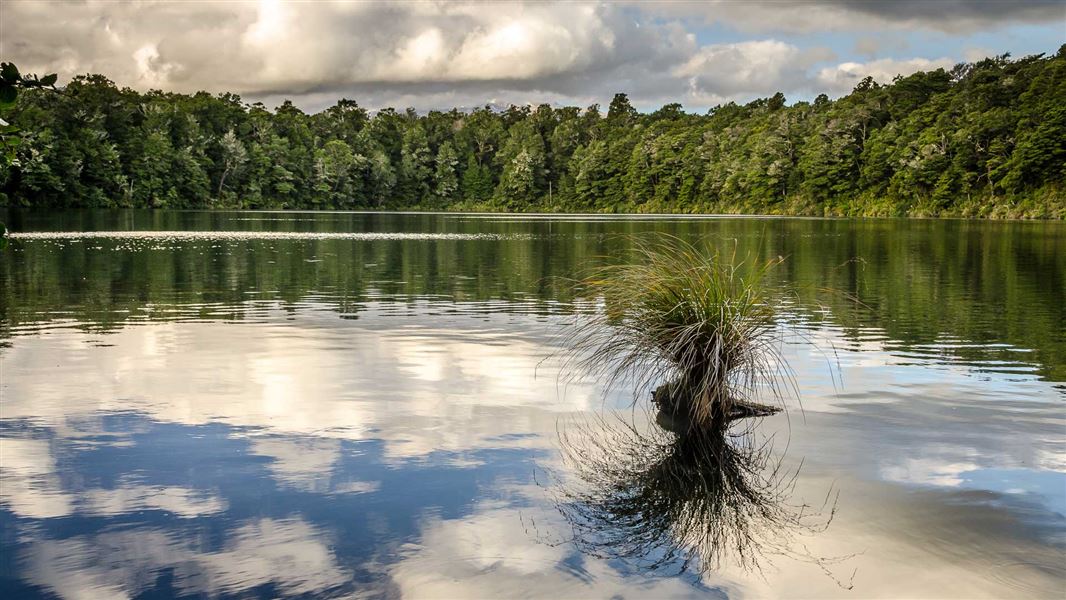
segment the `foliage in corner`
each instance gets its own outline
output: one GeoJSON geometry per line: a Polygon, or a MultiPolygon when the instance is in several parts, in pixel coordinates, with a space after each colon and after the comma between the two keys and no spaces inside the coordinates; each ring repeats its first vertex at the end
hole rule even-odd
{"type": "MultiPolygon", "coordinates": [[[[4,62],[0,64],[0,115],[15,106],[19,90],[39,88],[53,88],[57,80],[57,74],[49,74],[39,78],[33,74],[22,75],[14,63],[4,62]]],[[[21,142],[20,129],[0,118],[0,166],[13,163],[16,159],[16,151],[21,142]]]]}
{"type": "MultiPolygon", "coordinates": [[[[14,63],[4,62],[0,64],[0,173],[17,162],[17,151],[22,141],[21,131],[19,127],[10,124],[2,118],[3,114],[15,105],[20,89],[46,88],[54,88],[57,78],[57,74],[50,74],[40,78],[35,75],[22,75],[14,63]]],[[[6,226],[0,222],[0,250],[6,249],[8,243],[6,226]]]]}

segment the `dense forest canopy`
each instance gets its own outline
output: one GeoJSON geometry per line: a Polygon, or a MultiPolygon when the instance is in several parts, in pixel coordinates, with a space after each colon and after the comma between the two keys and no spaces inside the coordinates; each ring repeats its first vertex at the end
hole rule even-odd
{"type": "Polygon", "coordinates": [[[3,117],[26,133],[13,163],[0,167],[0,205],[40,208],[129,207],[194,208],[397,209],[535,211],[762,213],[766,214],[964,216],[1066,218],[1066,48],[1054,56],[1002,57],[898,78],[886,86],[866,78],[846,97],[788,104],[781,93],[743,105],[729,103],[697,116],[672,103],[647,115],[636,112],[624,94],[617,94],[604,112],[599,106],[554,108],[548,105],[428,112],[381,110],[373,114],[346,98],[318,114],[307,114],[288,101],[273,111],[232,94],[181,94],[120,88],[101,75],[78,76],[60,91],[27,90],[3,117]]]}

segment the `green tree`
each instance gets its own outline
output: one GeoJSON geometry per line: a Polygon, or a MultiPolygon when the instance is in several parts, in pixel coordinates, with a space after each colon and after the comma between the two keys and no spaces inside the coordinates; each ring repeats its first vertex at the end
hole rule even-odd
{"type": "Polygon", "coordinates": [[[225,185],[227,177],[238,174],[248,159],[247,151],[232,129],[219,140],[219,145],[221,149],[222,163],[222,170],[218,185],[216,196],[218,201],[222,202],[222,195],[225,185]]]}
{"type": "Polygon", "coordinates": [[[434,193],[440,206],[444,206],[456,200],[459,187],[459,182],[457,173],[458,155],[454,147],[450,141],[445,141],[439,148],[435,161],[434,184],[434,193]]]}
{"type": "Polygon", "coordinates": [[[351,175],[353,171],[360,167],[360,163],[365,159],[354,154],[348,144],[341,140],[336,139],[328,142],[321,148],[316,151],[315,160],[315,190],[318,194],[317,201],[331,207],[349,207],[356,192],[353,188],[351,175]]]}

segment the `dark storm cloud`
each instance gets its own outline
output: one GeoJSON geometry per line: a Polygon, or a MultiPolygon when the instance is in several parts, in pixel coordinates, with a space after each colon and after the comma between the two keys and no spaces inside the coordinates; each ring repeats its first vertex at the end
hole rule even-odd
{"type": "Polygon", "coordinates": [[[872,15],[893,21],[939,23],[949,24],[955,21],[962,21],[971,24],[991,24],[1016,21],[1037,22],[1057,20],[1061,23],[1066,19],[1066,0],[901,0],[885,1],[837,0],[827,3],[859,14],[872,15]]]}
{"type": "Polygon", "coordinates": [[[902,30],[920,29],[959,33],[998,28],[1021,23],[1062,25],[1066,20],[1066,0],[825,0],[813,2],[804,0],[789,1],[771,0],[705,0],[698,2],[667,0],[655,5],[655,11],[676,15],[698,16],[709,22],[720,22],[748,31],[786,31],[790,32],[841,31],[866,31],[887,28],[902,30]]]}

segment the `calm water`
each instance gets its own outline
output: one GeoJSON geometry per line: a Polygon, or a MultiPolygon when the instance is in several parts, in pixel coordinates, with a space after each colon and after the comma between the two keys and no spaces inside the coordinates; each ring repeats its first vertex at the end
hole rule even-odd
{"type": "MultiPolygon", "coordinates": [[[[2,215],[16,235],[0,259],[0,544],[0,597],[121,597],[226,596],[499,597],[1064,597],[1066,576],[1066,224],[945,221],[521,217],[471,215],[147,212],[2,215]],[[575,436],[613,435],[595,416],[612,414],[648,432],[644,410],[629,410],[632,393],[580,377],[560,378],[559,340],[577,302],[566,280],[609,257],[625,258],[634,234],[667,233],[747,253],[788,257],[775,276],[785,344],[803,405],[761,421],[749,439],[768,441],[766,470],[779,463],[796,478],[773,498],[792,506],[823,507],[821,526],[784,532],[754,517],[746,521],[762,556],[755,571],[727,553],[714,569],[672,562],[661,544],[652,556],[611,557],[573,536],[565,491],[589,485],[565,457],[575,436]]],[[[719,506],[696,515],[729,525],[719,506]]]]}

